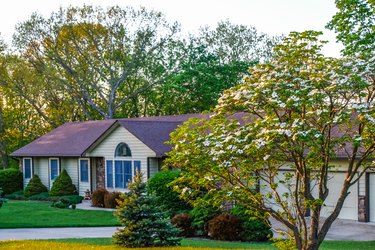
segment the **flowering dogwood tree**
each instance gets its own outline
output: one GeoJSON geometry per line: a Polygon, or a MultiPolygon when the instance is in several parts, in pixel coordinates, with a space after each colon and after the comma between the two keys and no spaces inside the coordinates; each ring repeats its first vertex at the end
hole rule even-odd
{"type": "Polygon", "coordinates": [[[302,33],[291,33],[275,50],[275,55],[269,63],[261,64],[250,70],[250,74],[243,83],[225,92],[209,119],[192,119],[173,132],[171,143],[175,145],[167,160],[168,165],[184,170],[180,182],[189,182],[191,188],[180,189],[185,196],[194,195],[194,188],[204,188],[213,195],[218,203],[224,200],[234,200],[249,208],[264,212],[286,226],[288,234],[298,249],[318,249],[333,222],[338,216],[352,187],[370,166],[375,149],[375,127],[374,104],[375,92],[374,65],[362,60],[325,58],[321,53],[323,42],[319,40],[319,32],[307,31],[302,33]],[[321,216],[327,198],[330,193],[330,173],[338,168],[331,163],[339,157],[345,161],[340,170],[346,172],[337,201],[333,209],[323,221],[321,216]]]}

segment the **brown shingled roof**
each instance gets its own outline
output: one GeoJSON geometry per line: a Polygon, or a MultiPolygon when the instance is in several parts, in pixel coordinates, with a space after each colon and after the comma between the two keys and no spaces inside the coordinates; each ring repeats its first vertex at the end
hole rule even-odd
{"type": "Polygon", "coordinates": [[[17,157],[36,156],[55,157],[73,156],[78,157],[83,156],[88,149],[107,131],[116,123],[120,124],[154,151],[157,156],[162,156],[171,149],[170,145],[164,143],[170,140],[169,134],[177,128],[177,126],[193,117],[207,118],[210,115],[194,114],[186,114],[184,115],[163,116],[153,117],[146,117],[112,120],[77,122],[66,123],[12,153],[11,156],[17,157]]]}
{"type": "Polygon", "coordinates": [[[104,133],[117,121],[115,120],[105,120],[103,121],[97,121],[75,122],[66,123],[53,130],[14,152],[10,155],[15,157],[36,156],[56,157],[71,156],[80,157],[84,152],[90,146],[104,133]]]}

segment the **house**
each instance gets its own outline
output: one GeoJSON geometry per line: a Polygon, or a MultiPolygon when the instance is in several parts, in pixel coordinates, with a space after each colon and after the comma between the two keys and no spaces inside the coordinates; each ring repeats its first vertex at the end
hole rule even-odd
{"type": "Polygon", "coordinates": [[[78,122],[71,122],[62,125],[11,154],[11,157],[19,157],[24,179],[25,188],[33,175],[38,175],[45,186],[50,189],[54,180],[64,168],[70,176],[80,195],[84,195],[86,190],[93,191],[99,188],[105,188],[110,191],[114,190],[123,192],[127,190],[128,182],[135,174],[137,170],[143,172],[148,179],[160,170],[165,153],[171,150],[171,146],[164,143],[170,140],[169,134],[185,121],[192,117],[203,117],[208,115],[183,115],[111,120],[78,122]]]}
{"type": "MultiPolygon", "coordinates": [[[[24,177],[24,186],[26,186],[33,175],[38,175],[45,186],[50,189],[54,180],[64,168],[67,171],[78,190],[80,195],[84,195],[86,190],[93,191],[99,188],[105,188],[110,191],[127,191],[128,182],[137,170],[142,171],[147,179],[159,171],[166,153],[171,150],[171,146],[164,143],[170,140],[170,133],[185,121],[193,117],[208,118],[208,114],[195,114],[191,115],[181,115],[97,121],[75,122],[64,124],[11,154],[14,157],[19,157],[24,177]]],[[[375,172],[368,172],[361,178],[357,184],[351,187],[350,193],[338,218],[375,222],[375,172]]],[[[332,164],[337,167],[330,174],[331,179],[329,183],[330,192],[325,204],[323,215],[331,212],[340,192],[340,188],[345,178],[345,172],[340,170],[347,164],[344,158],[339,157],[332,164]]],[[[284,172],[289,170],[286,165],[284,172]]]]}

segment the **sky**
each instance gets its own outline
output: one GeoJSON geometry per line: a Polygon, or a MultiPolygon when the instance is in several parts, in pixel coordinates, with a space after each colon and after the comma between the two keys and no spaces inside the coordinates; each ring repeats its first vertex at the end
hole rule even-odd
{"type": "Polygon", "coordinates": [[[0,35],[9,43],[14,32],[16,24],[27,20],[33,12],[37,12],[47,17],[61,6],[66,7],[70,5],[78,6],[87,5],[98,5],[105,7],[113,5],[138,7],[142,6],[148,9],[152,9],[160,11],[165,14],[167,19],[171,21],[178,21],[181,25],[183,33],[193,33],[198,31],[200,27],[207,25],[214,28],[219,21],[224,20],[228,20],[232,23],[253,26],[259,31],[272,35],[278,35],[287,34],[292,31],[316,30],[324,32],[322,39],[330,41],[323,50],[325,55],[337,57],[342,46],[336,43],[335,34],[331,31],[325,29],[325,25],[337,11],[333,0],[13,0],[2,3],[0,10],[0,35]]]}

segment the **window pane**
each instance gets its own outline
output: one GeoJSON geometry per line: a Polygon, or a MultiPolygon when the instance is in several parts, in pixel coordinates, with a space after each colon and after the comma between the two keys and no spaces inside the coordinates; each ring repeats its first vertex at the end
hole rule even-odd
{"type": "Polygon", "coordinates": [[[124,178],[123,173],[124,175],[122,161],[115,161],[115,187],[124,188],[124,178]]]}
{"type": "Polygon", "coordinates": [[[121,143],[119,144],[118,144],[115,151],[115,155],[116,157],[131,156],[131,151],[129,147],[126,143],[121,143]]]}
{"type": "Polygon", "coordinates": [[[80,160],[80,176],[81,182],[88,182],[88,160],[80,160]]]}
{"type": "Polygon", "coordinates": [[[24,159],[24,178],[26,179],[31,178],[31,159],[24,159]]]}
{"type": "Polygon", "coordinates": [[[107,187],[113,188],[113,162],[108,160],[106,162],[106,166],[107,174],[106,183],[107,187]]]}
{"type": "Polygon", "coordinates": [[[54,180],[58,175],[58,160],[56,159],[52,159],[50,160],[51,176],[51,180],[54,180]]]}
{"type": "Polygon", "coordinates": [[[125,183],[125,187],[127,187],[129,182],[132,180],[132,162],[130,161],[124,161],[124,167],[125,171],[124,175],[125,183]]]}
{"type": "Polygon", "coordinates": [[[134,161],[134,175],[135,177],[137,170],[140,174],[141,168],[141,161],[134,161]]]}

